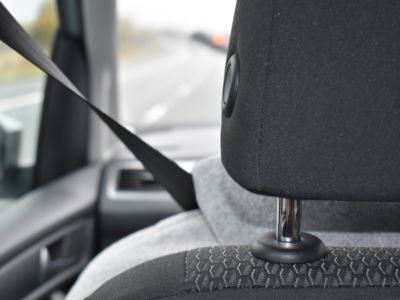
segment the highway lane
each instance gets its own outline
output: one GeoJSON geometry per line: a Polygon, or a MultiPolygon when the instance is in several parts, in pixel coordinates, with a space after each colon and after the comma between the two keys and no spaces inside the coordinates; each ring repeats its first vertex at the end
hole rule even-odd
{"type": "MultiPolygon", "coordinates": [[[[175,126],[206,125],[220,124],[220,102],[222,89],[225,55],[195,41],[182,39],[168,42],[162,55],[140,60],[128,61],[119,66],[118,78],[120,120],[126,125],[139,131],[175,126]]],[[[29,165],[34,162],[43,94],[42,89],[44,80],[39,80],[22,83],[20,90],[17,83],[8,89],[4,86],[0,90],[0,113],[12,117],[23,125],[24,129],[22,134],[20,162],[23,165],[29,165]]]]}
{"type": "Polygon", "coordinates": [[[44,87],[44,82],[45,76],[43,72],[42,75],[36,76],[32,78],[28,79],[20,80],[10,80],[5,82],[4,84],[0,84],[0,104],[9,98],[15,96],[19,96],[24,94],[28,94],[35,91],[42,90],[44,87]]]}
{"type": "Polygon", "coordinates": [[[224,54],[194,41],[187,40],[180,42],[179,46],[169,50],[160,60],[149,63],[142,63],[120,66],[119,77],[120,81],[119,93],[120,115],[123,122],[139,130],[149,130],[156,128],[180,125],[188,126],[193,125],[220,124],[220,105],[222,89],[225,58],[224,54]]]}
{"type": "MultiPolygon", "coordinates": [[[[19,94],[15,93],[11,96],[0,100],[0,120],[3,120],[3,116],[10,118],[20,124],[23,129],[21,134],[19,158],[18,163],[21,166],[31,166],[34,162],[36,154],[36,147],[37,145],[42,101],[43,97],[43,89],[28,88],[26,93],[19,94]]],[[[39,81],[38,86],[42,85],[39,81]]]]}

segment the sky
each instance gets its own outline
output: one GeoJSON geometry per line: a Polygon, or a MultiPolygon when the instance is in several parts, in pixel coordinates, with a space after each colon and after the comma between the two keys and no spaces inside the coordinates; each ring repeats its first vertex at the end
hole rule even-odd
{"type": "Polygon", "coordinates": [[[4,5],[20,23],[29,23],[33,21],[35,19],[39,12],[41,5],[46,0],[1,0],[1,1],[4,5]]]}
{"type": "Polygon", "coordinates": [[[191,32],[200,30],[203,31],[217,33],[230,33],[236,0],[118,0],[117,5],[118,15],[128,19],[132,19],[133,23],[142,24],[148,27],[160,28],[177,29],[181,31],[191,32]]]}
{"type": "MultiPolygon", "coordinates": [[[[231,27],[236,0],[117,0],[117,14],[131,20],[135,23],[158,29],[177,29],[184,32],[203,31],[217,33],[228,33],[231,27]]],[[[1,0],[3,3],[21,23],[29,23],[34,20],[38,13],[41,5],[45,0],[1,0]]],[[[94,0],[83,0],[86,1],[96,1],[94,0]]]]}

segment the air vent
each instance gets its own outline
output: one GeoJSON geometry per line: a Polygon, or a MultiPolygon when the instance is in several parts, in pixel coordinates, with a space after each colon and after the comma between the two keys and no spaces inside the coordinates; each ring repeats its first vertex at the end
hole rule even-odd
{"type": "MultiPolygon", "coordinates": [[[[115,201],[127,201],[131,202],[154,201],[158,202],[161,201],[171,201],[171,197],[159,184],[147,170],[145,170],[140,162],[133,160],[112,160],[106,166],[103,175],[102,195],[105,199],[115,201]]],[[[178,165],[187,170],[191,170],[194,162],[192,161],[186,160],[184,161],[177,161],[178,165]]]]}
{"type": "Polygon", "coordinates": [[[117,186],[117,190],[122,192],[127,191],[146,191],[150,190],[153,191],[157,190],[161,190],[161,186],[155,181],[153,177],[149,172],[145,170],[135,169],[123,169],[118,172],[117,186]]]}

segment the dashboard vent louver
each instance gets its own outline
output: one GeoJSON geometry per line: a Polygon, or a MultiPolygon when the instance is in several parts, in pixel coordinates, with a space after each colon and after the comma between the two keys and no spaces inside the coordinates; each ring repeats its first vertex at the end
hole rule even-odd
{"type": "Polygon", "coordinates": [[[123,169],[118,172],[117,186],[117,190],[122,192],[125,191],[130,191],[137,190],[135,191],[146,190],[160,190],[162,189],[158,182],[154,180],[153,176],[149,172],[145,170],[129,169],[123,169]]]}

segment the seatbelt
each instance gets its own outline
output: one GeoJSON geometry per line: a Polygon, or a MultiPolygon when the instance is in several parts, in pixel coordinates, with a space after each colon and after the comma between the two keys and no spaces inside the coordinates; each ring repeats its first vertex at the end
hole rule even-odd
{"type": "Polygon", "coordinates": [[[119,139],[143,165],[176,201],[184,210],[190,210],[198,207],[195,196],[193,181],[191,174],[182,169],[174,162],[166,157],[139,138],[139,137],[122,126],[118,122],[95,106],[89,102],[83,94],[40,48],[30,37],[0,1],[0,39],[7,45],[13,49],[76,95],[84,103],[110,128],[119,139]]]}

